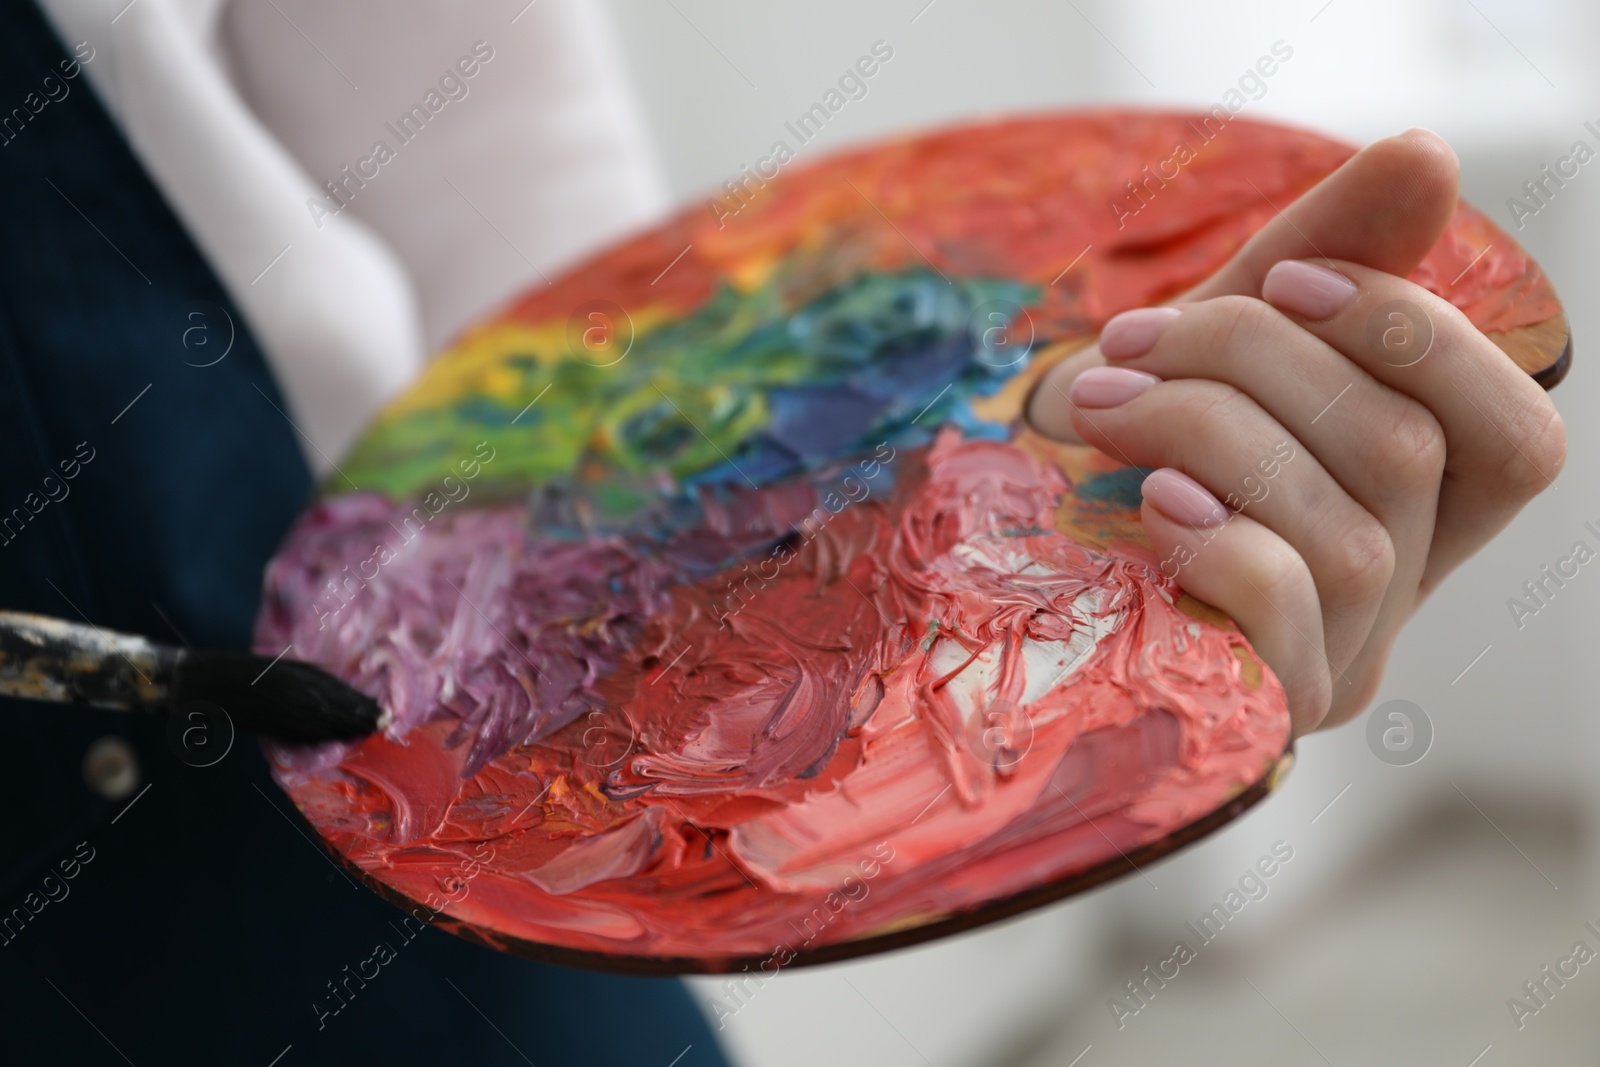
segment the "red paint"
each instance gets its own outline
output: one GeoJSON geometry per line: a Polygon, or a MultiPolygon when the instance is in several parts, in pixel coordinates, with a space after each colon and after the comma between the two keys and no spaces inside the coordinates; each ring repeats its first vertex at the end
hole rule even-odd
{"type": "Polygon", "coordinates": [[[496,861],[446,913],[475,928],[549,945],[612,954],[716,959],[802,950],[962,912],[1117,858],[1217,808],[1264,773],[1288,742],[1282,691],[1269,673],[1248,685],[1243,637],[1185,615],[1149,553],[1089,551],[1054,529],[1064,478],[1012,444],[964,441],[947,431],[930,451],[896,457],[894,490],[844,507],[729,616],[725,579],[673,588],[668,609],[652,618],[633,655],[597,684],[610,711],[578,721],[540,744],[514,748],[456,789],[461,756],[438,744],[439,723],[414,732],[404,745],[379,737],[360,745],[343,765],[354,776],[288,775],[289,789],[335,845],[378,879],[420,900],[479,842],[492,842],[496,861]],[[1088,635],[1097,620],[1110,632],[1056,688],[1064,653],[1023,658],[1026,647],[1088,635]],[[630,755],[610,768],[594,765],[598,726],[637,740],[630,755]],[[983,739],[987,706],[1012,710],[1009,735],[983,739]],[[962,692],[985,662],[991,678],[976,702],[962,692]]]}
{"type": "MultiPolygon", "coordinates": [[[[608,299],[630,309],[661,305],[681,312],[701,303],[719,281],[769,255],[828,258],[818,236],[837,246],[844,222],[854,269],[920,267],[924,255],[945,273],[1023,278],[1047,287],[1041,305],[1030,310],[1042,337],[1092,333],[1119,311],[1160,302],[1204,280],[1270,218],[1352,156],[1355,148],[1305,130],[1236,118],[1207,144],[1195,135],[1193,114],[1117,110],[1055,114],[956,127],[860,149],[787,170],[722,227],[704,204],[695,203],[675,218],[584,263],[549,286],[535,286],[487,323],[560,321],[585,300],[608,299]],[[1195,148],[1195,156],[1138,214],[1120,219],[1109,205],[1128,196],[1126,183],[1170,155],[1180,139],[1195,148]],[[864,193],[897,227],[856,220],[864,209],[864,193]],[[657,281],[660,270],[682,252],[684,257],[657,281]]],[[[1410,278],[1453,302],[1482,330],[1503,330],[1544,321],[1561,310],[1553,290],[1533,259],[1476,209],[1462,201],[1446,233],[1410,278]]]]}

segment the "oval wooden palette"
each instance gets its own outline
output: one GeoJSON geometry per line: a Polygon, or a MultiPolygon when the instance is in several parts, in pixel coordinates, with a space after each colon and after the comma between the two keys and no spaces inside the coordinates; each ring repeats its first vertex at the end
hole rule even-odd
{"type": "MultiPolygon", "coordinates": [[[[1353,150],[1312,134],[1236,119],[1149,208],[1128,219],[1109,207],[1127,179],[1192,135],[1191,115],[1120,112],[1073,113],[959,128],[783,169],[609,250],[467,331],[363,436],[269,567],[257,646],[321,664],[385,703],[395,725],[356,745],[270,750],[277,779],[335,855],[410,914],[504,951],[571,964],[643,972],[774,970],[905,945],[1009,916],[1125,873],[1225,824],[1267,793],[1289,762],[1289,722],[1281,687],[1227,618],[1182,594],[1141,536],[1137,471],[1040,438],[1019,424],[1021,400],[1044,368],[1089,341],[1112,313],[1169,298],[1213,272],[1275,212],[1337,167],[1353,150]]],[[[1465,204],[1414,279],[1450,299],[1548,388],[1569,363],[1565,318],[1538,266],[1485,217],[1465,204]]]]}

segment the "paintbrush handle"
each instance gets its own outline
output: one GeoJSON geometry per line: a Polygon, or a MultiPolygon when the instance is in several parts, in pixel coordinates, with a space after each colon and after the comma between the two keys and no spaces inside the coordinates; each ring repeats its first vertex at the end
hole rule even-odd
{"type": "Polygon", "coordinates": [[[145,708],[167,704],[181,650],[151,642],[146,638],[33,614],[0,610],[0,695],[57,703],[81,703],[116,709],[145,708]]]}

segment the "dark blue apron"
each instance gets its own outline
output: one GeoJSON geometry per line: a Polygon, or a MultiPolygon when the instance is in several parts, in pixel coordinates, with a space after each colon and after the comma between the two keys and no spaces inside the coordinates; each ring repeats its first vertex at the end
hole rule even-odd
{"type": "MultiPolygon", "coordinates": [[[[527,963],[475,947],[434,929],[403,940],[397,910],[348,880],[293,820],[252,740],[180,736],[164,720],[83,709],[48,709],[0,701],[0,1063],[19,1064],[276,1064],[637,1064],[699,1067],[726,1062],[683,986],[673,981],[611,977],[527,963]]],[[[93,95],[87,78],[31,3],[0,0],[0,604],[215,648],[247,645],[264,563],[307,498],[310,481],[276,385],[236,309],[93,95]]]]}

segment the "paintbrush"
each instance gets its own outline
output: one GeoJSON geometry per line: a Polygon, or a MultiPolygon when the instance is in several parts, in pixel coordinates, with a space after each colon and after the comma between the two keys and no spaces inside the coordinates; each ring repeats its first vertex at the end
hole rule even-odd
{"type": "Polygon", "coordinates": [[[27,613],[0,611],[0,695],[54,703],[79,703],[118,710],[174,712],[203,702],[223,709],[236,728],[278,741],[297,743],[357,739],[384,727],[391,717],[377,702],[316,666],[282,657],[275,660],[247,653],[191,650],[158,644],[142,637],[27,613]]]}

